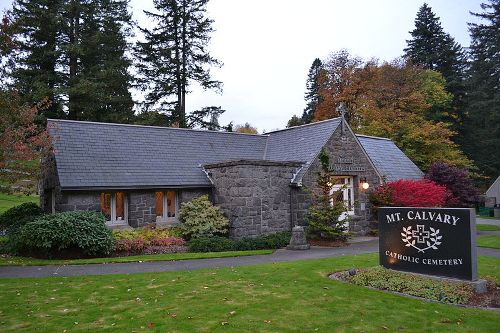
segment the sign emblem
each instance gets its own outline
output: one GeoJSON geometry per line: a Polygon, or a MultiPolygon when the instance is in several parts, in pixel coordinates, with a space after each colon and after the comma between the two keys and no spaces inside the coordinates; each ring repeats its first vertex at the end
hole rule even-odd
{"type": "Polygon", "coordinates": [[[416,229],[412,231],[412,227],[411,225],[407,227],[403,227],[403,232],[401,233],[402,239],[406,247],[412,247],[418,250],[418,253],[425,253],[426,250],[432,249],[437,250],[441,242],[442,236],[439,235],[440,230],[429,227],[429,231],[425,229],[425,225],[416,225],[416,229]]]}

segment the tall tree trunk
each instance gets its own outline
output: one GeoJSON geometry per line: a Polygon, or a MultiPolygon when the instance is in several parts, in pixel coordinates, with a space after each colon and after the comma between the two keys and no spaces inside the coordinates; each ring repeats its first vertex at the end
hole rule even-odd
{"type": "Polygon", "coordinates": [[[71,8],[70,26],[69,37],[69,42],[71,49],[69,53],[69,79],[68,83],[69,93],[68,100],[69,98],[68,109],[69,107],[68,113],[69,119],[78,120],[79,117],[77,107],[77,103],[76,99],[75,92],[72,88],[76,80],[77,73],[78,57],[77,48],[78,44],[79,24],[80,13],[76,0],[73,0],[71,8]]]}
{"type": "Polygon", "coordinates": [[[181,91],[180,115],[180,122],[179,126],[182,128],[187,128],[186,119],[186,113],[185,98],[186,94],[187,74],[186,70],[187,56],[187,38],[186,33],[187,27],[186,6],[186,1],[184,0],[182,2],[182,34],[181,38],[182,44],[182,70],[181,74],[182,78],[181,91]]]}

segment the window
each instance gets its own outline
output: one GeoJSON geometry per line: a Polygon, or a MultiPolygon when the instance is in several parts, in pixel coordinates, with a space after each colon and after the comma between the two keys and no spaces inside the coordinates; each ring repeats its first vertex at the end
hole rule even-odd
{"type": "Polygon", "coordinates": [[[155,211],[157,217],[168,218],[176,218],[177,214],[177,191],[159,191],[155,193],[155,211]]]}
{"type": "Polygon", "coordinates": [[[101,195],[101,211],[104,215],[107,221],[111,223],[118,223],[121,221],[127,221],[127,214],[126,197],[124,192],[117,192],[113,193],[109,192],[102,192],[101,195]]]}

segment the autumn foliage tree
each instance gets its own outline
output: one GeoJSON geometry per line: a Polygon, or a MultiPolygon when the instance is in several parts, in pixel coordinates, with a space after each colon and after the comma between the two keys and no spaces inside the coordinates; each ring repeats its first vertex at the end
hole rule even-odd
{"type": "Polygon", "coordinates": [[[399,59],[392,62],[379,64],[375,59],[365,62],[358,58],[352,57],[345,50],[332,55],[323,65],[324,75],[319,79],[321,99],[314,117],[316,121],[337,117],[336,107],[342,102],[347,110],[345,118],[357,133],[391,138],[420,168],[427,169],[431,163],[437,160],[463,167],[470,167],[471,163],[459,149],[457,145],[451,140],[456,133],[451,130],[449,123],[434,121],[433,113],[447,108],[442,108],[450,103],[452,97],[445,89],[445,81],[439,73],[418,67],[399,59]]]}
{"type": "Polygon", "coordinates": [[[16,92],[7,90],[0,90],[0,182],[6,184],[11,184],[22,178],[35,178],[38,174],[38,162],[42,152],[50,146],[49,137],[46,130],[36,124],[35,120],[40,111],[50,106],[50,104],[46,99],[31,107],[23,106],[20,101],[20,97],[16,92]]]}
{"type": "Polygon", "coordinates": [[[448,191],[446,198],[446,207],[473,207],[479,194],[478,190],[471,179],[467,170],[453,166],[440,162],[434,162],[429,168],[425,177],[426,178],[446,187],[448,191]]]}

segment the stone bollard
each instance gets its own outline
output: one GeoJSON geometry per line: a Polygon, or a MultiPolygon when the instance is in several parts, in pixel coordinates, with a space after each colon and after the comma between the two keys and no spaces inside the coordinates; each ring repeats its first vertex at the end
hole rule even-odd
{"type": "Polygon", "coordinates": [[[291,238],[290,243],[286,248],[289,250],[307,250],[311,247],[310,246],[307,242],[305,234],[304,227],[300,226],[294,226],[292,230],[292,234],[291,238]]]}

